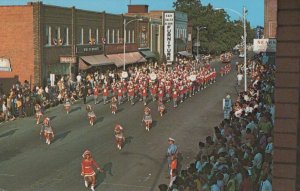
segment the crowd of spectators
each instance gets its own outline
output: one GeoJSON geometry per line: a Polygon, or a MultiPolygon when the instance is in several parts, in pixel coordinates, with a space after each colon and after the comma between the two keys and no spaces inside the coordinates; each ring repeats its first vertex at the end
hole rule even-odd
{"type": "Polygon", "coordinates": [[[171,175],[177,177],[171,179],[170,185],[162,184],[158,187],[161,191],[165,190],[174,191],[272,191],[272,169],[273,165],[272,161],[273,151],[273,131],[275,106],[274,105],[274,84],[275,66],[272,64],[263,64],[258,60],[248,65],[248,73],[251,78],[247,92],[243,91],[239,93],[237,99],[234,103],[229,118],[222,121],[219,126],[214,127],[214,135],[206,137],[205,141],[199,141],[199,148],[200,150],[196,158],[187,169],[178,169],[171,175]]]}
{"type": "MultiPolygon", "coordinates": [[[[67,75],[63,76],[56,76],[55,82],[53,86],[49,85],[43,87],[37,86],[32,87],[30,83],[26,80],[22,84],[19,82],[15,83],[7,93],[0,92],[0,122],[13,120],[19,117],[25,117],[34,115],[35,111],[34,106],[37,104],[41,106],[42,113],[49,108],[65,102],[67,98],[73,102],[79,99],[83,98],[86,104],[86,97],[95,93],[95,87],[98,87],[97,92],[102,92],[104,85],[108,85],[117,82],[121,81],[122,69],[110,68],[96,68],[91,70],[79,73],[77,76],[71,76],[67,75]]],[[[133,75],[136,70],[142,70],[149,74],[151,69],[159,66],[155,63],[144,63],[137,66],[129,66],[127,69],[129,76],[133,75]]],[[[187,59],[179,59],[178,63],[187,64],[187,59]]],[[[166,68],[166,64],[163,64],[158,67],[166,68]]]]}

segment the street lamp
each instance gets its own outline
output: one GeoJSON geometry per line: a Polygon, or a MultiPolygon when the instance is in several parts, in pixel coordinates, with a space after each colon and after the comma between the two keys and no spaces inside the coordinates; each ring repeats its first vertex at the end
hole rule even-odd
{"type": "Polygon", "coordinates": [[[124,47],[123,50],[124,48],[123,61],[123,71],[122,76],[124,75],[125,79],[126,78],[125,76],[128,76],[127,72],[125,70],[125,66],[126,60],[125,56],[126,50],[126,26],[130,23],[134,21],[141,21],[144,19],[140,18],[138,19],[134,19],[127,22],[126,23],[126,19],[124,19],[123,25],[124,25],[123,29],[124,27],[123,36],[124,34],[123,39],[124,43],[124,47]]]}
{"type": "Polygon", "coordinates": [[[207,27],[203,26],[197,26],[197,59],[199,59],[199,48],[200,44],[199,39],[199,31],[202,29],[207,29],[207,27]]]}
{"type": "Polygon", "coordinates": [[[244,5],[243,10],[243,14],[242,14],[239,12],[233,9],[227,8],[215,8],[215,10],[219,10],[223,9],[224,10],[228,10],[233,12],[237,14],[242,17],[243,17],[243,21],[244,35],[243,42],[244,40],[244,90],[247,91],[247,60],[246,55],[247,57],[246,49],[247,51],[246,46],[247,46],[246,41],[247,37],[246,30],[246,16],[247,10],[246,12],[246,8],[244,5]]]}

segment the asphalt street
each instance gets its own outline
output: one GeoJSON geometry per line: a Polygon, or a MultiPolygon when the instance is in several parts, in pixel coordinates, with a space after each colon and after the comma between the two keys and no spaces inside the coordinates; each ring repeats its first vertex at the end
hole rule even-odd
{"type": "MultiPolygon", "coordinates": [[[[152,110],[153,128],[148,132],[142,127],[141,122],[144,107],[141,102],[131,105],[127,102],[121,105],[115,116],[111,114],[109,104],[105,105],[101,103],[95,106],[96,122],[93,127],[89,126],[84,104],[81,100],[72,105],[71,114],[66,114],[62,105],[46,110],[46,116],[50,117],[55,133],[55,141],[50,145],[46,145],[43,138],[39,137],[40,125],[36,125],[33,117],[20,119],[10,122],[0,124],[0,191],[79,191],[90,190],[84,187],[83,180],[80,174],[82,154],[85,149],[90,149],[95,160],[106,172],[97,174],[97,183],[96,190],[111,191],[143,191],[158,190],[158,185],[162,183],[168,184],[167,173],[166,151],[168,146],[167,140],[169,136],[175,139],[182,157],[181,164],[183,169],[192,162],[198,151],[198,142],[213,134],[213,127],[218,125],[221,121],[223,116],[222,109],[222,100],[228,91],[234,98],[236,95],[236,73],[233,66],[232,72],[221,78],[218,73],[217,82],[180,104],[176,109],[172,107],[172,103],[166,103],[167,112],[162,118],[157,111],[157,104],[152,102],[148,104],[152,110]],[[116,123],[120,123],[125,128],[126,144],[120,152],[115,146],[113,129],[116,123]]],[[[220,62],[216,62],[212,65],[219,71],[220,62]]],[[[88,101],[93,104],[92,96],[88,101]]]]}

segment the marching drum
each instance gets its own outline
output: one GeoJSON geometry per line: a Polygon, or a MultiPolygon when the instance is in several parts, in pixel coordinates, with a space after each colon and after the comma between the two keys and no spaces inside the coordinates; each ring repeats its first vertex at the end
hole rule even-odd
{"type": "Polygon", "coordinates": [[[155,73],[152,73],[149,75],[151,80],[154,81],[156,80],[157,76],[155,73]]]}
{"type": "Polygon", "coordinates": [[[191,81],[195,81],[196,79],[196,75],[190,75],[190,77],[189,77],[191,81]]]}
{"type": "Polygon", "coordinates": [[[127,77],[128,79],[128,72],[126,71],[122,71],[122,75],[121,73],[122,78],[126,79],[127,77]]]}

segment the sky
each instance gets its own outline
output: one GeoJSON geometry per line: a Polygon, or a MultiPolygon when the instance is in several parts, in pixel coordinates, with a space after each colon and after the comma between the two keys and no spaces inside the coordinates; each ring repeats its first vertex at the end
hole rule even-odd
{"type": "MultiPolygon", "coordinates": [[[[244,5],[248,11],[247,19],[250,23],[252,27],[260,26],[264,26],[264,0],[201,0],[202,5],[212,4],[216,8],[227,8],[225,9],[233,20],[237,20],[241,17],[237,14],[226,9],[233,9],[241,13],[244,5]]],[[[127,12],[127,5],[129,4],[130,0],[43,0],[43,4],[48,4],[66,7],[70,7],[74,6],[80,9],[96,11],[105,11],[109,13],[121,14],[127,12]]],[[[131,0],[131,3],[132,4],[145,4],[149,5],[149,10],[174,10],[173,5],[174,0],[131,0]]],[[[0,5],[22,5],[26,4],[29,0],[0,0],[0,5]]]]}

